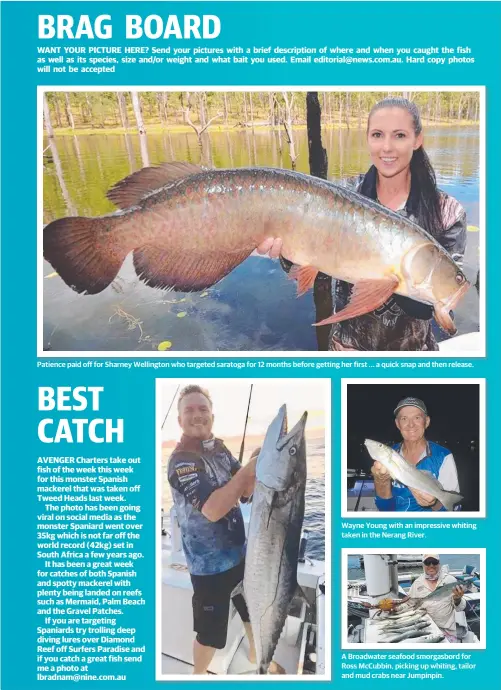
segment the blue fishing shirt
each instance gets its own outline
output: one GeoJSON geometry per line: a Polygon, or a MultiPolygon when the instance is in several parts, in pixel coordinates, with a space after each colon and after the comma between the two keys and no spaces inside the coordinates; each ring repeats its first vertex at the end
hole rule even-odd
{"type": "Polygon", "coordinates": [[[200,512],[212,492],[228,483],[241,466],[221,440],[213,438],[208,441],[202,441],[184,436],[173,452],[168,462],[168,477],[181,531],[183,547],[190,573],[194,575],[209,575],[224,572],[238,565],[245,557],[245,531],[242,513],[238,505],[234,506],[223,518],[216,522],[211,522],[200,512]]]}
{"type": "MultiPolygon", "coordinates": [[[[444,490],[459,492],[459,485],[455,461],[449,450],[433,442],[428,441],[426,450],[417,465],[416,469],[429,472],[440,482],[444,490]]],[[[376,495],[375,501],[377,510],[387,512],[447,512],[445,507],[441,506],[440,511],[433,511],[431,507],[423,507],[417,502],[409,488],[393,479],[392,488],[392,497],[387,500],[376,495]]],[[[397,452],[401,453],[402,444],[398,443],[392,446],[397,452]]],[[[461,510],[459,503],[453,510],[461,510]]]]}

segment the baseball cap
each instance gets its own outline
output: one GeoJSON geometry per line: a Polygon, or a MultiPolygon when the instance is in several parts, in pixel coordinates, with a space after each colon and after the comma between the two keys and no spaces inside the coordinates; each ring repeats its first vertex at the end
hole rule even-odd
{"type": "Polygon", "coordinates": [[[436,559],[434,560],[440,561],[440,558],[438,554],[424,554],[422,558],[422,562],[426,561],[429,558],[436,559]]]}
{"type": "Polygon", "coordinates": [[[428,415],[427,409],[425,403],[421,400],[417,398],[413,397],[406,397],[400,401],[394,411],[395,417],[400,409],[406,406],[411,406],[420,409],[427,417],[428,415]]]}

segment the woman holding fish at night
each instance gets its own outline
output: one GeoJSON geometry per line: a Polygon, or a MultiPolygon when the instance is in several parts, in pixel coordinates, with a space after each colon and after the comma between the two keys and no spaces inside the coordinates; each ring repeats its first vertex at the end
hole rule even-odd
{"type": "MultiPolygon", "coordinates": [[[[389,97],[379,102],[372,108],[368,118],[367,139],[372,165],[366,174],[347,180],[344,184],[355,188],[357,192],[414,221],[436,239],[447,251],[458,265],[462,264],[465,249],[467,225],[465,211],[457,200],[437,188],[435,174],[423,146],[423,135],[421,119],[417,106],[406,99],[389,97]]],[[[433,308],[403,295],[394,294],[376,310],[333,324],[330,336],[329,350],[373,351],[438,350],[432,327],[433,308]]],[[[335,314],[345,309],[353,295],[353,284],[339,280],[335,284],[335,314]]],[[[270,240],[271,257],[280,252],[280,242],[270,240]]],[[[281,257],[282,265],[287,272],[291,264],[281,257]]]]}

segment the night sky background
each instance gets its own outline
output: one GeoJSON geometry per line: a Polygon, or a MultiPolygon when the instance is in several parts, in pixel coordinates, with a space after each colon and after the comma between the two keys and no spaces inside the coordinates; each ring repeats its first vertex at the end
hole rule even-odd
{"type": "Polygon", "coordinates": [[[479,386],[475,384],[422,384],[413,382],[390,384],[360,384],[347,386],[347,468],[369,472],[373,462],[364,445],[364,440],[368,438],[391,445],[402,440],[395,423],[393,411],[402,398],[410,396],[420,398],[426,405],[431,421],[426,433],[426,439],[435,442],[451,451],[456,463],[461,493],[465,496],[462,502],[462,511],[479,511],[479,386]]]}

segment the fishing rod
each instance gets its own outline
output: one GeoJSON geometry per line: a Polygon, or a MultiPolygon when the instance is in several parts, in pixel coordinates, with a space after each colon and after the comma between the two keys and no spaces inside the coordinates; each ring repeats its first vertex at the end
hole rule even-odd
{"type": "Polygon", "coordinates": [[[359,508],[359,506],[361,499],[364,486],[365,482],[365,479],[362,479],[361,487],[355,507],[354,511],[357,512],[359,508]]]}
{"type": "Polygon", "coordinates": [[[239,456],[239,463],[242,464],[244,452],[245,442],[246,431],[248,420],[250,407],[253,388],[253,383],[250,386],[250,392],[249,396],[246,416],[245,421],[244,430],[240,449],[239,456]]]}
{"type": "Polygon", "coordinates": [[[163,430],[165,424],[168,417],[173,404],[179,390],[180,386],[180,384],[179,383],[172,399],[167,412],[163,421],[161,428],[163,430]]]}

